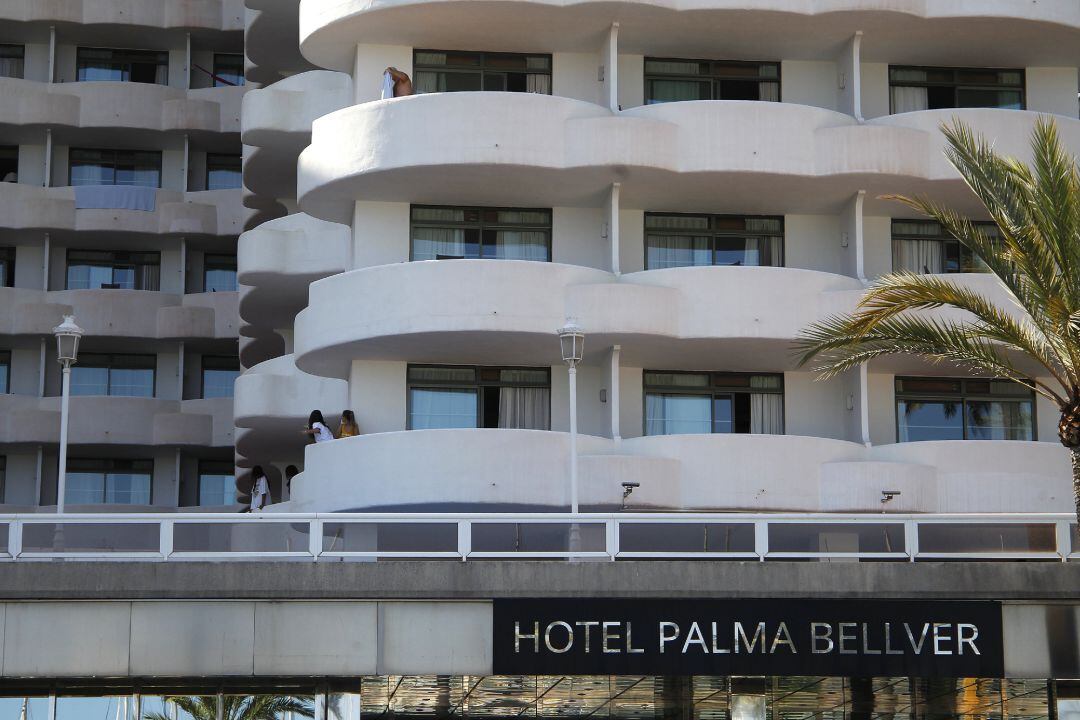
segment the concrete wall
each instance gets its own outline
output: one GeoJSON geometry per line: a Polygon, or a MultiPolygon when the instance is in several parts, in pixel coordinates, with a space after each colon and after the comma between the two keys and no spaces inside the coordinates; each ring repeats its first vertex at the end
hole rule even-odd
{"type": "Polygon", "coordinates": [[[603,237],[606,216],[601,208],[579,208],[557,207],[552,209],[552,261],[606,270],[610,269],[611,261],[610,239],[603,237]]]}
{"type": "Polygon", "coordinates": [[[867,63],[863,62],[861,70],[862,82],[862,116],[867,119],[879,117],[889,114],[889,63],[867,63]]]}
{"type": "Polygon", "coordinates": [[[783,102],[810,105],[832,110],[838,110],[838,96],[837,67],[836,62],[783,60],[781,64],[781,98],[783,102]]]}
{"type": "Polygon", "coordinates": [[[411,673],[490,674],[492,659],[491,603],[461,602],[176,602],[5,603],[0,609],[0,638],[3,644],[3,677],[239,677],[295,675],[350,676],[411,673]]]}
{"type": "Polygon", "coordinates": [[[1039,112],[1051,113],[1076,118],[1078,114],[1077,92],[1078,88],[1078,71],[1076,67],[1027,67],[1026,72],[1026,103],[1027,109],[1039,112]]]}
{"type": "Polygon", "coordinates": [[[605,63],[599,53],[575,53],[564,52],[552,54],[552,94],[604,105],[603,83],[598,80],[598,68],[605,63]]]}

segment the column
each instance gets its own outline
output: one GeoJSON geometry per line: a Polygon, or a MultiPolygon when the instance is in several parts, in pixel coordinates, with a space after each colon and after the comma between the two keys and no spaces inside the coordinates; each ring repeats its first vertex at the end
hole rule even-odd
{"type": "Polygon", "coordinates": [[[861,47],[862,31],[857,31],[845,45],[837,60],[839,97],[839,110],[853,116],[860,124],[864,121],[862,113],[861,100],[861,47]]]}
{"type": "Polygon", "coordinates": [[[621,440],[620,412],[620,365],[621,345],[613,345],[610,350],[609,357],[609,403],[611,437],[617,442],[621,440]]]}
{"type": "Polygon", "coordinates": [[[606,205],[607,224],[607,236],[610,248],[610,259],[611,271],[617,275],[621,274],[620,267],[619,213],[620,203],[620,183],[613,183],[610,188],[606,205]]]}

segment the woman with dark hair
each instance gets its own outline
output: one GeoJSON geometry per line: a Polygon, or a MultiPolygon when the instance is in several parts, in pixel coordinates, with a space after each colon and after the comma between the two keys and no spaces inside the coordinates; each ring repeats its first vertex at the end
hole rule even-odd
{"type": "Polygon", "coordinates": [[[326,425],[322,414],[320,410],[313,410],[309,416],[307,428],[303,432],[305,434],[313,436],[316,443],[326,442],[335,439],[333,433],[326,425]]]}
{"type": "Polygon", "coordinates": [[[339,427],[338,437],[343,438],[356,436],[360,434],[359,427],[352,410],[343,410],[339,427]]]}
{"type": "Polygon", "coordinates": [[[270,500],[270,492],[268,482],[261,466],[257,465],[252,468],[252,481],[251,498],[249,506],[249,512],[252,512],[263,509],[270,500]]]}

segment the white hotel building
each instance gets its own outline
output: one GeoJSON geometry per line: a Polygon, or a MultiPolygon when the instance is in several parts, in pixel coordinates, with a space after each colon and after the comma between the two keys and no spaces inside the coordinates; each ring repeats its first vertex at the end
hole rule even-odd
{"type": "Polygon", "coordinates": [[[956,117],[1023,160],[1036,119],[1052,115],[1068,148],[1080,154],[1080,0],[581,0],[0,0],[0,615],[0,720],[202,716],[174,698],[207,697],[209,717],[240,719],[236,698],[295,696],[317,719],[583,716],[701,720],[1071,719],[1080,713],[1080,556],[1067,451],[1057,441],[1058,409],[1016,385],[897,355],[827,381],[796,365],[791,342],[809,323],[853,309],[868,283],[894,269],[942,275],[1010,303],[995,279],[939,227],[882,194],[925,194],[984,220],[981,208],[944,156],[940,125],[956,117]],[[52,330],[68,314],[85,330],[72,380],[65,516],[56,514],[61,382],[52,330]],[[336,432],[343,410],[354,411],[360,435],[317,444],[301,432],[316,409],[336,432]],[[585,332],[574,400],[557,330],[571,319],[585,332]],[[241,516],[258,465],[270,479],[270,505],[241,516]],[[383,98],[386,67],[409,74],[414,94],[383,98]]]}

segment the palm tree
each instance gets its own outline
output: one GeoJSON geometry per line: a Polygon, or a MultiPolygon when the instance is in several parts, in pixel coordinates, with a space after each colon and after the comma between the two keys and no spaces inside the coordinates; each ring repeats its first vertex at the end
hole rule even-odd
{"type": "MultiPolygon", "coordinates": [[[[276,695],[223,695],[223,720],[281,720],[289,712],[295,716],[309,718],[315,717],[311,698],[276,695]]],[[[218,696],[177,696],[168,698],[175,706],[195,720],[216,720],[218,696]]],[[[168,716],[155,712],[148,712],[143,715],[144,720],[171,720],[168,716]]]]}
{"type": "Polygon", "coordinates": [[[831,317],[805,328],[796,341],[801,366],[813,360],[820,377],[834,376],[879,356],[894,354],[916,355],[932,363],[945,363],[969,372],[1013,380],[1055,403],[1060,411],[1059,440],[1070,451],[1077,515],[1080,520],[1080,179],[1076,159],[1063,148],[1054,121],[1040,117],[1031,136],[1033,166],[997,154],[990,144],[957,119],[941,128],[947,140],[946,155],[997,224],[1000,237],[994,239],[961,214],[925,197],[883,196],[903,203],[934,219],[984,263],[1011,295],[1015,308],[999,307],[981,294],[939,276],[897,272],[883,276],[870,285],[853,313],[831,317]],[[966,321],[935,318],[921,311],[944,307],[966,311],[966,321]],[[1039,366],[1038,379],[1020,368],[1039,366]]]}

